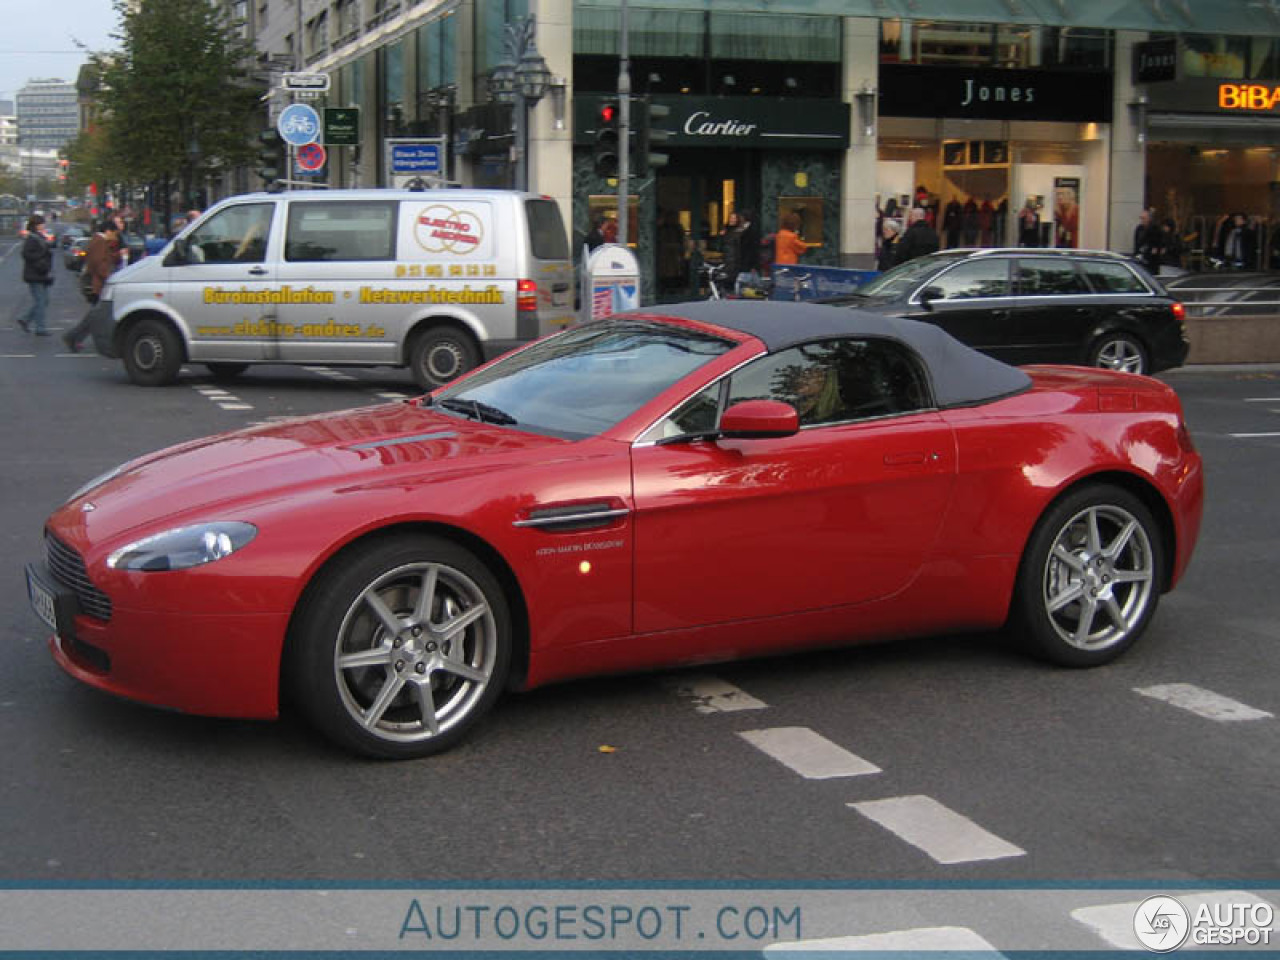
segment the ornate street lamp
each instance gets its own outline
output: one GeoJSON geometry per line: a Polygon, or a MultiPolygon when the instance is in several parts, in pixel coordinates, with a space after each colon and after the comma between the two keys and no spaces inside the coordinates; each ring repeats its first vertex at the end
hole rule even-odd
{"type": "Polygon", "coordinates": [[[504,28],[504,59],[492,71],[489,83],[490,95],[498,103],[513,103],[514,146],[513,151],[516,161],[516,189],[528,190],[528,131],[529,113],[543,97],[551,83],[552,77],[545,61],[535,48],[536,23],[533,15],[507,24],[504,28]]]}

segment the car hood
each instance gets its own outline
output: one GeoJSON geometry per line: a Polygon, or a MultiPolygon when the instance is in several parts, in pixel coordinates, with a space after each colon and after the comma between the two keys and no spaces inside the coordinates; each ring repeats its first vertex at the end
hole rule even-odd
{"type": "Polygon", "coordinates": [[[73,513],[95,540],[172,518],[175,523],[207,519],[236,519],[235,514],[287,497],[299,497],[316,492],[354,492],[363,487],[454,479],[542,458],[548,448],[564,447],[568,441],[470,421],[419,406],[415,400],[291,420],[184,443],[132,461],[111,478],[69,501],[61,510],[73,513]]]}

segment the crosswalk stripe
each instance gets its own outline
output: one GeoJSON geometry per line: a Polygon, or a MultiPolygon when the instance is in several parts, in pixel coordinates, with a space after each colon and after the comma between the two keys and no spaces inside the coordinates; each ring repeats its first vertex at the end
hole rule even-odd
{"type": "Polygon", "coordinates": [[[946,864],[997,859],[1026,855],[1024,850],[998,837],[928,796],[916,795],[891,798],[875,801],[846,804],[924,852],[937,862],[946,864]]]}
{"type": "Polygon", "coordinates": [[[806,779],[828,779],[866,775],[881,772],[881,768],[848,751],[807,727],[780,727],[767,729],[739,731],[739,736],[806,779]]]}
{"type": "Polygon", "coordinates": [[[1203,717],[1221,722],[1232,722],[1264,719],[1274,717],[1272,713],[1254,708],[1237,701],[1191,684],[1181,683],[1171,683],[1141,688],[1134,688],[1135,692],[1147,697],[1165,702],[1203,717]]]}
{"type": "Polygon", "coordinates": [[[767,704],[753,697],[729,683],[713,676],[698,675],[679,678],[669,681],[677,694],[692,699],[697,713],[706,714],[767,709],[767,704]]]}
{"type": "Polygon", "coordinates": [[[252,405],[241,403],[230,403],[224,402],[219,404],[220,408],[226,410],[249,410],[254,409],[252,405]]]}
{"type": "Polygon", "coordinates": [[[995,947],[971,929],[958,927],[927,927],[865,935],[785,942],[766,946],[763,952],[767,955],[786,955],[794,953],[847,951],[853,952],[947,951],[949,960],[956,960],[955,951],[964,951],[966,956],[979,954],[985,957],[999,957],[1003,956],[995,947]]]}

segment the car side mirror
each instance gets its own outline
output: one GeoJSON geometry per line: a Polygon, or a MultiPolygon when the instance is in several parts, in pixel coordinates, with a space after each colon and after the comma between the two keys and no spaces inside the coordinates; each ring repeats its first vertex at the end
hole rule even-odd
{"type": "Polygon", "coordinates": [[[795,408],[787,403],[771,400],[747,400],[732,405],[723,413],[720,423],[720,436],[729,439],[756,439],[785,437],[795,435],[799,429],[799,416],[795,408]]]}
{"type": "Polygon", "coordinates": [[[941,299],[945,299],[945,292],[941,287],[935,286],[927,286],[919,293],[919,300],[922,307],[927,311],[932,310],[932,301],[941,299]]]}

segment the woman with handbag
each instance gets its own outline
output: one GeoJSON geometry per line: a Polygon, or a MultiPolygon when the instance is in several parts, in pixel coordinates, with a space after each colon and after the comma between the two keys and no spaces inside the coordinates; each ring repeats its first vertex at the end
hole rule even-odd
{"type": "Polygon", "coordinates": [[[46,327],[46,317],[49,295],[49,286],[53,283],[52,264],[52,250],[55,240],[44,229],[45,218],[38,214],[33,214],[27,221],[22,251],[23,266],[22,279],[27,284],[32,296],[32,304],[17,321],[24,331],[29,331],[38,336],[48,336],[50,331],[46,327]]]}

